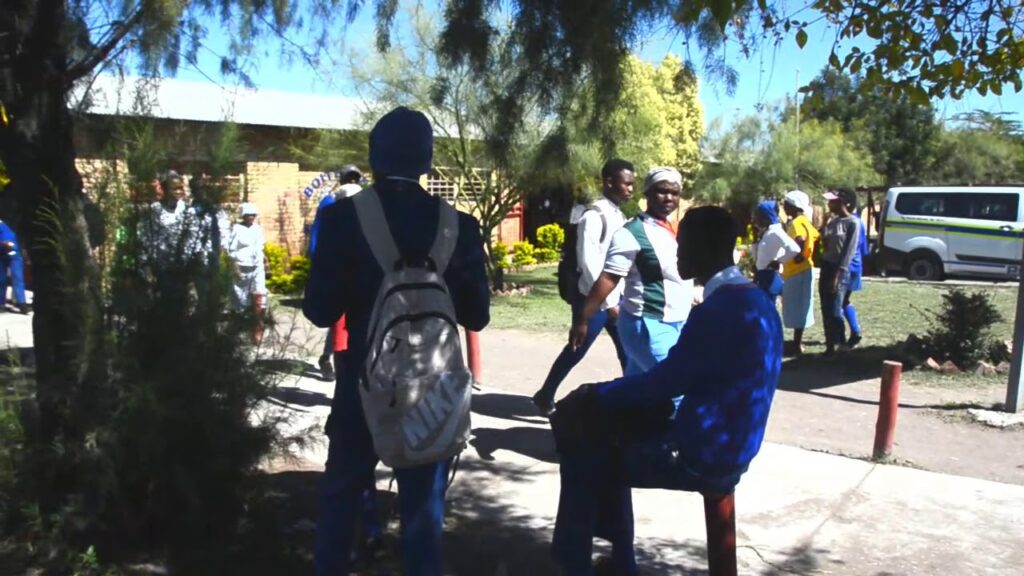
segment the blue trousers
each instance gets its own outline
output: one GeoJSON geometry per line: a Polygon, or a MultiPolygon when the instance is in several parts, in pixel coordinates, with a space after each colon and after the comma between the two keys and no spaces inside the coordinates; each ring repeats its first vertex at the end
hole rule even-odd
{"type": "MultiPolygon", "coordinates": [[[[354,535],[361,508],[361,498],[372,479],[378,461],[366,423],[356,385],[338,385],[327,427],[329,441],[328,458],[322,482],[316,541],[315,564],[317,576],[341,576],[349,573],[354,535]]],[[[405,576],[442,576],[442,538],[445,490],[450,460],[411,468],[395,470],[399,490],[398,503],[401,525],[400,539],[405,576]]],[[[346,365],[346,376],[338,375],[340,384],[357,382],[346,365]]]]}
{"type": "Polygon", "coordinates": [[[645,373],[665,358],[670,350],[678,341],[683,322],[666,322],[655,319],[640,317],[623,312],[619,316],[617,326],[620,340],[627,359],[625,371],[626,377],[645,373]]]}
{"type": "Polygon", "coordinates": [[[594,536],[608,540],[613,546],[612,560],[616,573],[634,576],[637,572],[634,547],[634,522],[631,495],[631,488],[646,488],[701,492],[707,491],[727,493],[733,490],[743,471],[726,478],[710,478],[701,476],[686,465],[675,443],[666,434],[622,447],[599,446],[577,449],[560,455],[561,490],[552,546],[553,555],[567,576],[589,576],[593,574],[591,560],[594,536]]]}
{"type": "MultiPolygon", "coordinates": [[[[7,279],[9,271],[10,274],[14,300],[17,305],[21,305],[26,304],[25,288],[24,281],[24,266],[21,256],[15,256],[13,257],[0,257],[0,298],[6,299],[7,279]]],[[[0,305],[4,305],[1,301],[0,305]]]]}
{"type": "Polygon", "coordinates": [[[819,293],[825,333],[826,347],[831,348],[846,344],[845,318],[843,311],[847,293],[850,287],[850,275],[848,270],[841,270],[836,264],[823,261],[819,281],[819,293]],[[838,288],[833,292],[832,287],[838,277],[838,288]]]}
{"type": "MultiPolygon", "coordinates": [[[[587,336],[581,346],[574,351],[568,343],[563,349],[552,365],[539,393],[542,398],[549,402],[553,402],[557,389],[570,372],[584,357],[602,330],[606,331],[613,342],[620,365],[625,371],[627,361],[615,322],[611,321],[607,311],[599,311],[589,320],[587,336]]],[[[571,304],[572,320],[574,324],[582,311],[584,299],[581,294],[578,299],[571,304]]]]}

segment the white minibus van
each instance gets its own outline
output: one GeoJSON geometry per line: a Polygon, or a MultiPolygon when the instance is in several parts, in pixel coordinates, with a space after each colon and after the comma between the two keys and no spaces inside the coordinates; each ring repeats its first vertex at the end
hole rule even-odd
{"type": "Polygon", "coordinates": [[[878,260],[879,271],[901,271],[913,280],[940,280],[945,274],[994,278],[1016,278],[1019,274],[1024,244],[1024,187],[922,187],[893,187],[888,191],[881,214],[878,260]]]}

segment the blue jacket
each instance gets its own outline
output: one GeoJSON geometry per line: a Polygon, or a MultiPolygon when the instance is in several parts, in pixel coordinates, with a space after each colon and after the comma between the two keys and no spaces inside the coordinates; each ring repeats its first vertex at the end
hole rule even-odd
{"type": "Polygon", "coordinates": [[[851,274],[861,274],[863,271],[863,263],[864,259],[869,253],[868,239],[864,222],[860,219],[859,215],[854,215],[860,223],[858,247],[851,261],[848,269],[851,274]]]}
{"type": "MultiPolygon", "coordinates": [[[[319,327],[331,327],[344,313],[350,335],[349,360],[345,362],[346,376],[338,381],[354,383],[365,358],[371,312],[383,275],[361,230],[352,198],[345,198],[326,206],[321,213],[316,250],[312,254],[312,265],[305,292],[303,311],[307,318],[319,327]]],[[[485,258],[479,224],[472,216],[460,212],[458,238],[453,256],[444,276],[455,306],[457,321],[469,330],[482,330],[489,322],[489,286],[485,268],[485,258]]],[[[406,257],[426,258],[435,238],[440,199],[429,195],[418,185],[402,181],[387,180],[375,184],[392,234],[401,253],[406,257]]]]}
{"type": "Polygon", "coordinates": [[[309,241],[308,254],[311,258],[315,251],[319,233],[319,229],[321,225],[321,217],[325,208],[336,203],[336,198],[335,194],[329,193],[322,198],[319,204],[312,224],[309,231],[309,241]]]}
{"type": "Polygon", "coordinates": [[[773,396],[781,370],[783,333],[779,316],[771,299],[753,284],[723,285],[692,310],[676,344],[666,359],[644,374],[623,378],[598,386],[600,403],[607,408],[647,405],[683,396],[668,434],[679,450],[684,462],[697,473],[710,478],[736,477],[744,471],[761,447],[773,396]]]}
{"type": "Polygon", "coordinates": [[[11,250],[5,250],[0,253],[0,257],[7,258],[20,257],[19,246],[15,232],[4,222],[0,220],[0,242],[9,242],[13,243],[13,255],[10,254],[11,250]]]}

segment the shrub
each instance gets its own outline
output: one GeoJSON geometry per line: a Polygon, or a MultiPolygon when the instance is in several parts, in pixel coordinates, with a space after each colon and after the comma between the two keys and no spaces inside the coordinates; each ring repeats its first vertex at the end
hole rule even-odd
{"type": "Polygon", "coordinates": [[[550,248],[537,248],[534,253],[534,256],[537,261],[541,263],[549,263],[558,262],[561,257],[561,252],[550,248]]]}
{"type": "Polygon", "coordinates": [[[514,268],[519,268],[536,264],[537,260],[534,255],[535,251],[535,247],[528,241],[517,242],[513,246],[513,253],[512,264],[514,268]]]}
{"type": "Polygon", "coordinates": [[[303,255],[288,257],[286,249],[282,246],[275,244],[267,244],[264,251],[267,263],[267,288],[271,293],[291,295],[301,293],[308,279],[311,263],[310,258],[303,255]]]}
{"type": "MultiPolygon", "coordinates": [[[[560,254],[565,240],[565,233],[561,226],[555,223],[539,227],[536,232],[537,242],[537,247],[541,250],[546,250],[555,252],[556,254],[560,254]]],[[[554,260],[544,260],[538,257],[541,262],[557,260],[557,255],[554,260]]]]}
{"type": "Polygon", "coordinates": [[[952,288],[943,295],[943,303],[938,311],[929,313],[931,326],[923,339],[926,350],[935,359],[940,362],[950,360],[962,369],[969,368],[979,361],[987,358],[993,342],[991,335],[992,326],[1003,319],[989,295],[983,292],[969,293],[959,288],[952,288]]]}
{"type": "Polygon", "coordinates": [[[509,253],[509,248],[507,244],[499,241],[493,244],[491,250],[491,258],[493,263],[500,269],[504,270],[510,267],[508,259],[509,253]]]}

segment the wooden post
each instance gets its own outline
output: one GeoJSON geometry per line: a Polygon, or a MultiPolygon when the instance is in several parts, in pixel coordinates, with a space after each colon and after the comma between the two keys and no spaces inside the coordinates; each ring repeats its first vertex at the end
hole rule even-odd
{"type": "Polygon", "coordinates": [[[737,576],[737,564],[735,518],[734,494],[729,494],[703,494],[704,502],[707,545],[708,569],[710,576],[737,576]]]}
{"type": "Polygon", "coordinates": [[[467,352],[468,366],[476,383],[481,382],[482,370],[479,340],[479,332],[466,330],[466,348],[467,352]]]}
{"type": "Polygon", "coordinates": [[[876,424],[873,458],[877,460],[887,458],[891,452],[894,443],[899,401],[899,388],[902,369],[902,363],[893,361],[885,361],[883,365],[878,416],[876,424]]]}
{"type": "Polygon", "coordinates": [[[1019,278],[1018,293],[1013,335],[1011,365],[1007,386],[1006,400],[1004,406],[1005,412],[1017,413],[1024,409],[1024,371],[1022,371],[1022,362],[1024,362],[1024,259],[1023,257],[1018,270],[1019,278]]]}

